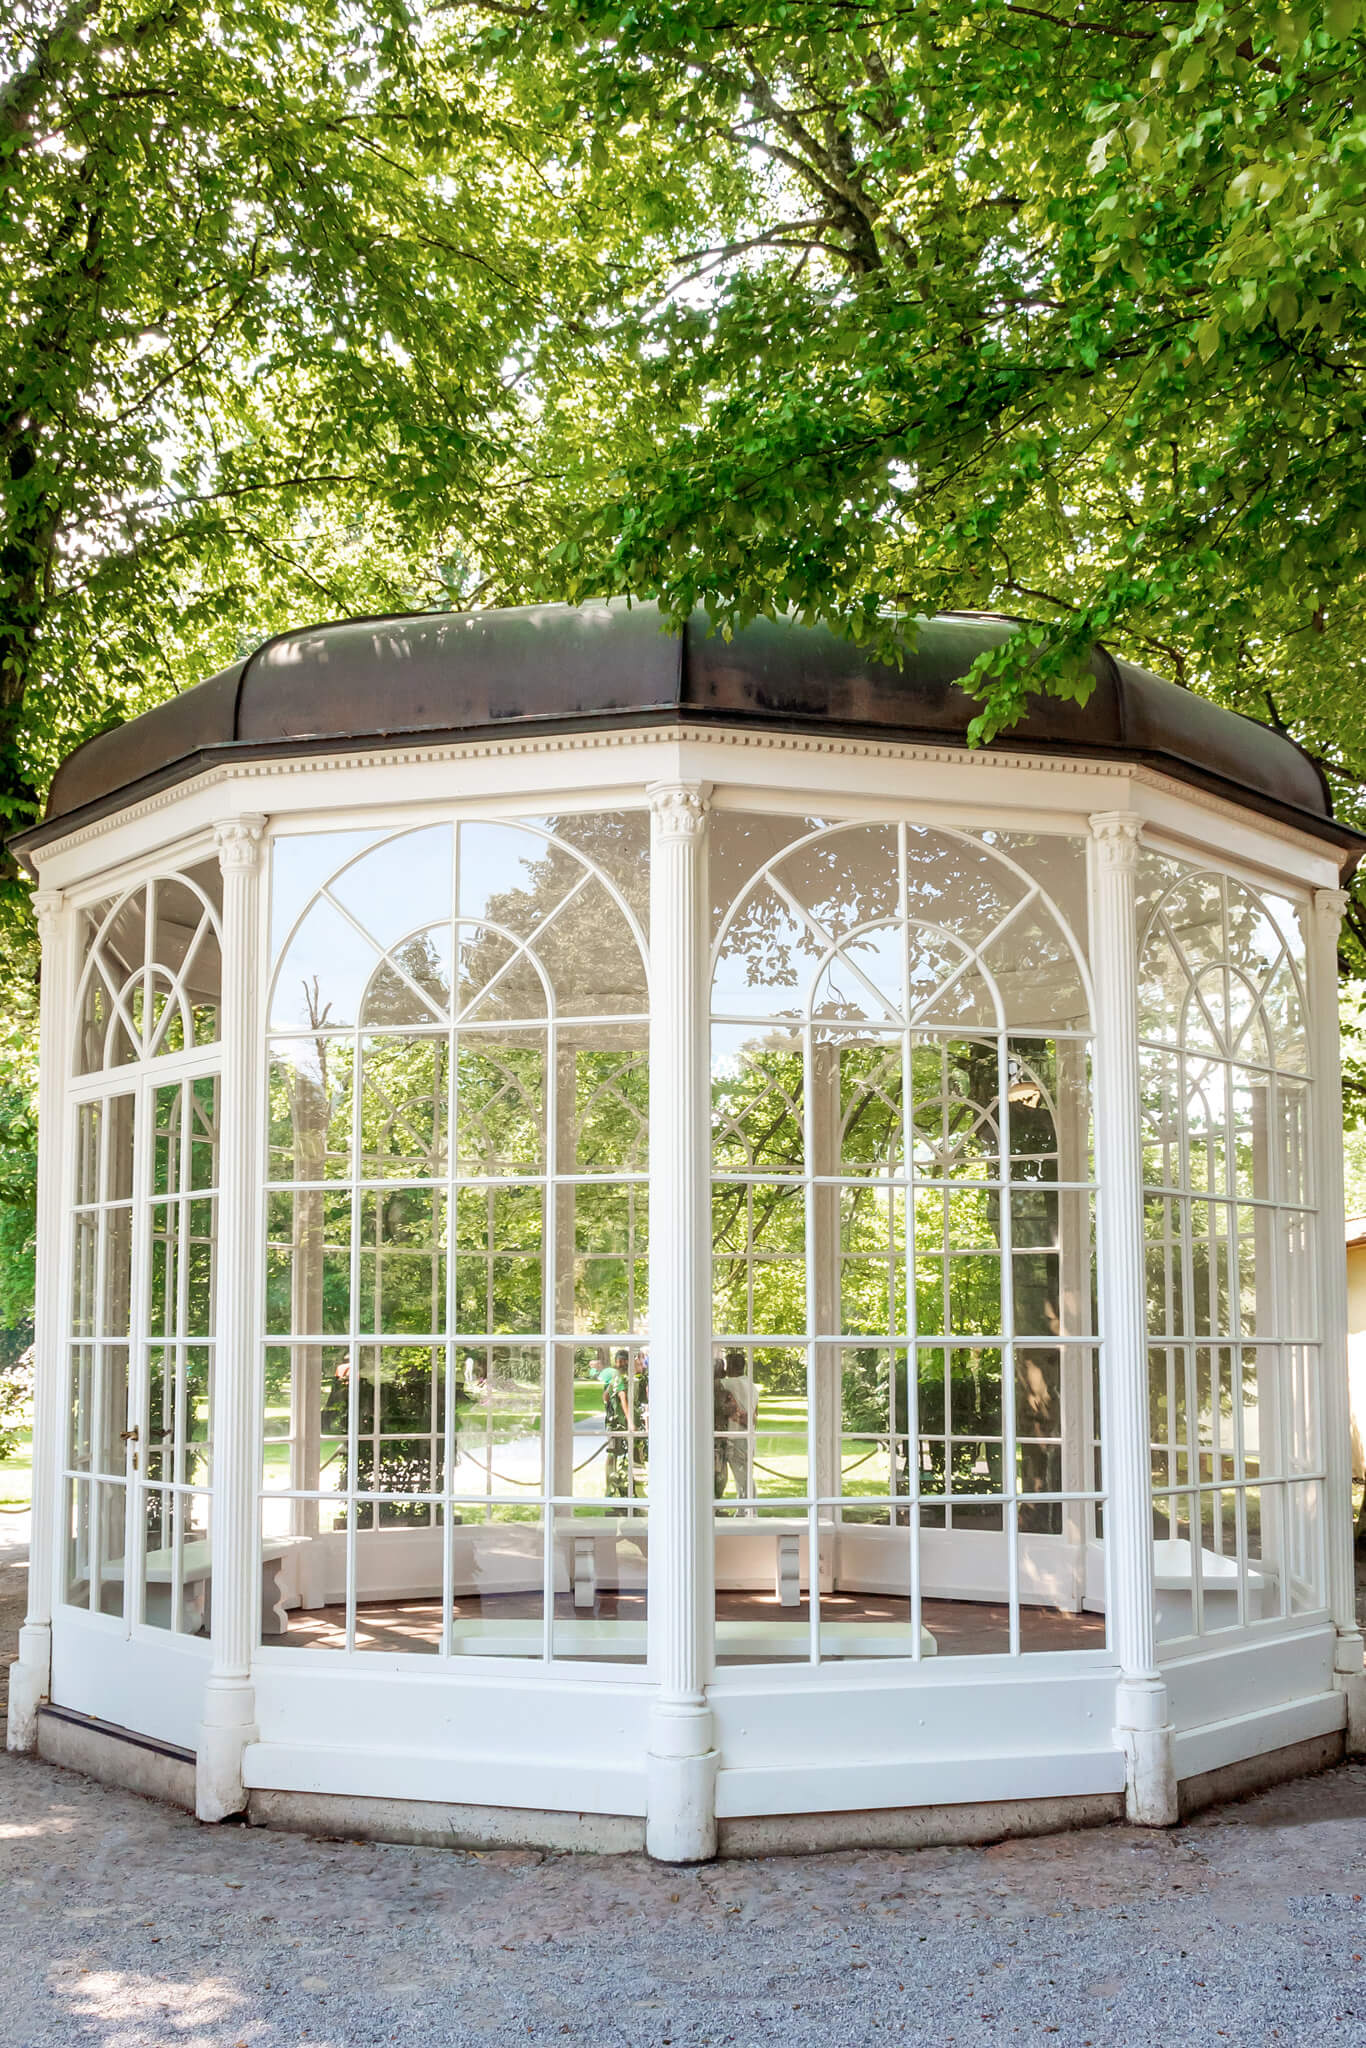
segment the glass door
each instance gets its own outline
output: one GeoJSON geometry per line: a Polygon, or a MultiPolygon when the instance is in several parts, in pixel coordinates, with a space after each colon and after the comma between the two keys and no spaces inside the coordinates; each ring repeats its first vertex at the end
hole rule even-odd
{"type": "Polygon", "coordinates": [[[139,1344],[129,1427],[133,1435],[132,1538],[128,1554],[139,1559],[142,1593],[133,1618],[151,1627],[192,1635],[207,1634],[211,1616],[211,1429],[216,1296],[219,1080],[215,1074],[159,1078],[147,1089],[141,1263],[145,1278],[145,1343],[139,1344]]]}
{"type": "Polygon", "coordinates": [[[138,1623],[187,1635],[208,1634],[211,1614],[211,1427],[216,1300],[219,1078],[211,1072],[168,1073],[164,1067],[127,1089],[77,1104],[73,1240],[70,1410],[67,1429],[66,1603],[122,1620],[126,1634],[138,1623]]]}

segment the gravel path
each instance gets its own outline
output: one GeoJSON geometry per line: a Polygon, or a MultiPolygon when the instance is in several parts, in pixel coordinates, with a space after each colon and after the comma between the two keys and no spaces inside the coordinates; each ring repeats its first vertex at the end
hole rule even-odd
{"type": "Polygon", "coordinates": [[[508,1851],[480,1855],[290,1837],[240,1827],[202,1828],[184,1815],[21,1757],[0,1759],[0,2043],[18,2048],[97,2043],[106,2048],[280,2048],[442,2043],[735,2044],[996,2043],[1052,2038],[1068,2048],[1138,2048],[1138,2044],[1366,2043],[1366,1767],[1352,1766],[1273,1792],[1163,1836],[1118,1828],[989,1848],[777,1858],[677,1872],[633,1858],[577,1858],[508,1851]]]}

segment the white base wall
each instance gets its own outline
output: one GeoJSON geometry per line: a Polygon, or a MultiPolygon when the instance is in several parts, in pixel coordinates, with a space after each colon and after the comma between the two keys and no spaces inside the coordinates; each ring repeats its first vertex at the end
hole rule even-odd
{"type": "Polygon", "coordinates": [[[134,1636],[125,1635],[122,1622],[58,1607],[52,1625],[51,1701],[77,1712],[191,1751],[197,1747],[204,1688],[211,1664],[211,1646],[207,1639],[180,1637],[165,1631],[140,1628],[134,1636]]]}
{"type": "Polygon", "coordinates": [[[326,1668],[300,1669],[299,1653],[279,1652],[259,1665],[255,1676],[258,1741],[245,1752],[244,1781],[251,1788],[632,1815],[645,1812],[645,1766],[650,1688],[643,1683],[565,1680],[534,1670],[526,1674],[480,1666],[468,1675],[386,1670],[363,1671],[344,1658],[330,1659],[326,1668]]]}
{"type": "Polygon", "coordinates": [[[717,1813],[730,1816],[936,1805],[1112,1792],[1123,1788],[1125,1766],[1113,1738],[1115,1671],[1099,1653],[1068,1653],[1037,1673],[1005,1669],[1003,1658],[945,1659],[925,1663],[915,1677],[828,1669],[781,1673],[733,1672],[710,1690],[721,1760],[717,1813]]]}
{"type": "MultiPolygon", "coordinates": [[[[1113,1734],[1115,1669],[1102,1652],[1069,1652],[1013,1666],[1000,1658],[930,1659],[920,1666],[734,1667],[709,1688],[718,1751],[717,1814],[723,1821],[1108,1798],[1123,1792],[1124,1764],[1113,1734]]],[[[645,1814],[650,1683],[597,1666],[572,1675],[508,1664],[434,1668],[436,1662],[274,1650],[262,1652],[253,1675],[259,1739],[246,1750],[244,1782],[257,1793],[638,1819],[645,1814]]],[[[1346,1699],[1332,1684],[1333,1630],[1317,1623],[1296,1635],[1209,1645],[1166,1661],[1179,1778],[1187,1780],[1341,1734],[1346,1699]]],[[[143,1628],[131,1637],[107,1619],[59,1608],[53,1627],[53,1704],[188,1751],[196,1746],[209,1663],[209,1644],[143,1628]]]]}

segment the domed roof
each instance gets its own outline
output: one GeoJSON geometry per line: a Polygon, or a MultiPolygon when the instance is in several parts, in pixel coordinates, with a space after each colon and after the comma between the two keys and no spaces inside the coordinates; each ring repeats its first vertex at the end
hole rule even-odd
{"type": "MultiPolygon", "coordinates": [[[[903,667],[890,666],[830,632],[785,619],[756,621],[725,640],[697,613],[679,630],[663,632],[655,605],[611,602],[339,621],[282,634],[219,675],[80,747],[55,776],[43,822],[14,842],[23,851],[225,760],[260,760],[393,745],[672,722],[960,745],[981,704],[958,686],[975,658],[1017,630],[1009,620],[982,615],[944,615],[923,622],[903,667]]],[[[1289,739],[1097,648],[1091,658],[1096,687],[1086,706],[1043,697],[999,743],[1010,750],[1138,760],[1347,847],[1362,844],[1356,832],[1332,820],[1329,790],[1317,766],[1289,739]]]]}

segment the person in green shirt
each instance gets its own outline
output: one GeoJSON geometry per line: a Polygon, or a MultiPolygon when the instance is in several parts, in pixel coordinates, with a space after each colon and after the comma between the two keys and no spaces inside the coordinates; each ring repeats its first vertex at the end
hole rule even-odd
{"type": "Polygon", "coordinates": [[[603,1389],[604,1420],[607,1432],[606,1494],[610,1498],[627,1498],[630,1488],[629,1401],[629,1355],[624,1349],[614,1354],[611,1360],[594,1374],[603,1389]]]}

